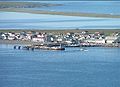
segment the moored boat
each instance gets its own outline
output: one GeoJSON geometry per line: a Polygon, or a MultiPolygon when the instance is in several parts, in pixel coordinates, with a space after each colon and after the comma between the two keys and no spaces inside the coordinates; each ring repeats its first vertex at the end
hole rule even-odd
{"type": "Polygon", "coordinates": [[[65,48],[61,47],[51,47],[51,50],[65,50],[65,48]]]}

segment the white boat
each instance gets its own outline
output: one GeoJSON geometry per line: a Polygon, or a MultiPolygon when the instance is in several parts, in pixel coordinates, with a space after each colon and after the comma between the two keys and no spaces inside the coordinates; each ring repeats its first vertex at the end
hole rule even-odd
{"type": "Polygon", "coordinates": [[[84,51],[89,51],[85,48],[82,48],[79,50],[84,51]]]}

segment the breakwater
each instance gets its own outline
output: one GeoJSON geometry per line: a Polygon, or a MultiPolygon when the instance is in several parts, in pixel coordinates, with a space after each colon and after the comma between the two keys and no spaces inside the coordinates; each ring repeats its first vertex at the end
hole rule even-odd
{"type": "Polygon", "coordinates": [[[49,50],[65,50],[65,48],[61,46],[52,46],[52,47],[41,45],[37,45],[25,46],[16,46],[15,44],[14,49],[20,49],[18,50],[22,49],[26,50],[30,50],[34,51],[34,49],[49,50]]]}

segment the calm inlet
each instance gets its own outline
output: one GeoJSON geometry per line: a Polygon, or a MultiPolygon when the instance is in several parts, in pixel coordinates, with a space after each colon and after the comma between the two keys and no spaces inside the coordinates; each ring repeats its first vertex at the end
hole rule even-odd
{"type": "Polygon", "coordinates": [[[31,29],[48,30],[67,29],[77,29],[75,28],[84,29],[120,29],[120,19],[114,18],[104,18],[88,17],[82,17],[68,16],[54,15],[38,14],[23,13],[15,12],[0,12],[0,29],[31,29]]]}

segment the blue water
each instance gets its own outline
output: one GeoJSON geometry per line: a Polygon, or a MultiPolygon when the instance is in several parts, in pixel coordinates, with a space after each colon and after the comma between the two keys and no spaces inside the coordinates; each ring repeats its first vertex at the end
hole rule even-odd
{"type": "Polygon", "coordinates": [[[83,17],[67,16],[53,15],[37,14],[24,13],[10,12],[0,12],[0,29],[48,29],[46,30],[55,29],[77,29],[75,28],[84,29],[120,29],[120,19],[114,18],[103,18],[87,17],[83,17]]]}
{"type": "MultiPolygon", "coordinates": [[[[62,6],[45,7],[39,8],[38,9],[34,8],[37,10],[43,10],[56,11],[71,12],[77,12],[88,13],[92,13],[105,14],[120,15],[120,9],[119,11],[120,7],[120,1],[37,1],[40,2],[49,3],[62,4],[62,6]]],[[[34,0],[33,2],[35,2],[34,0]]]]}
{"type": "Polygon", "coordinates": [[[87,47],[88,51],[82,51],[81,52],[79,48],[68,48],[67,47],[65,51],[53,51],[37,50],[33,51],[21,50],[14,50],[12,45],[0,45],[0,87],[102,87],[120,87],[120,60],[120,49],[118,48],[88,48],[87,47]]]}
{"type": "Polygon", "coordinates": [[[17,1],[19,2],[23,2],[23,1],[26,2],[31,2],[35,3],[33,2],[41,3],[45,3],[58,4],[62,4],[62,6],[55,6],[47,7],[35,8],[32,9],[36,10],[44,10],[55,11],[70,12],[77,12],[88,13],[92,13],[105,14],[120,15],[120,9],[119,11],[120,7],[120,1],[73,1],[75,0],[71,1],[48,1],[50,0],[46,1],[42,0],[40,1],[36,1],[32,0],[34,1],[28,1],[30,0],[26,1],[22,0],[22,1],[17,1]]]}
{"type": "MultiPolygon", "coordinates": [[[[77,29],[75,28],[84,29],[120,29],[120,19],[114,18],[102,18],[88,17],[84,17],[66,16],[54,15],[38,14],[22,13],[8,12],[4,12],[0,11],[0,29],[45,29],[49,30],[52,29],[77,29]]],[[[120,1],[27,1],[30,2],[45,3],[62,4],[64,5],[60,6],[47,7],[35,8],[31,8],[29,9],[38,10],[43,10],[56,11],[71,12],[75,12],[92,13],[104,14],[119,15],[120,13],[120,1]]],[[[23,1],[24,0],[20,1],[23,2],[23,1]]]]}

